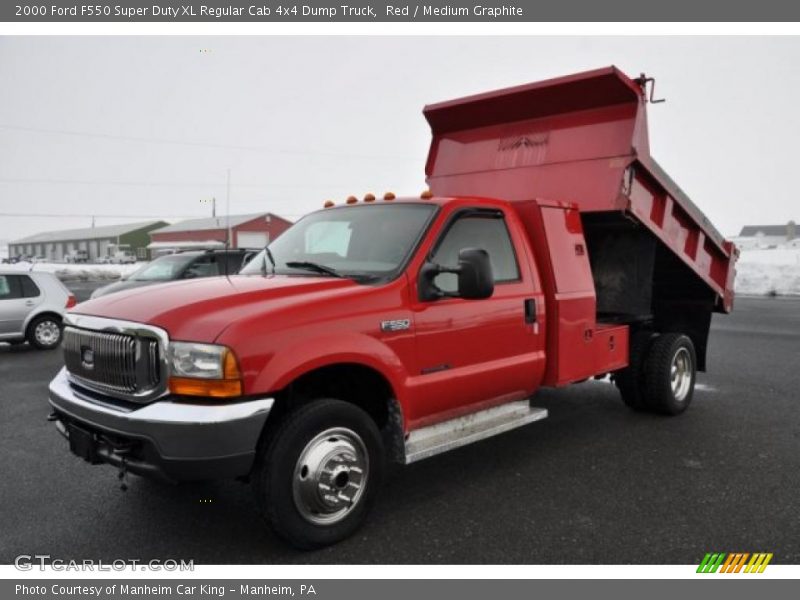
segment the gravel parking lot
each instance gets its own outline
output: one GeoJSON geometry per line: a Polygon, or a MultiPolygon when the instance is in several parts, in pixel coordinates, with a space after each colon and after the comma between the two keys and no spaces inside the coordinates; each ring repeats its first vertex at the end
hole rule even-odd
{"type": "Polygon", "coordinates": [[[247,486],[234,482],[169,486],[132,477],[127,492],[120,491],[114,468],[92,467],[69,454],[65,442],[47,420],[46,384],[62,365],[60,353],[0,345],[0,461],[3,482],[0,488],[0,563],[11,563],[17,554],[47,554],[61,559],[180,558],[206,563],[697,563],[707,551],[774,552],[774,563],[800,563],[800,412],[797,407],[800,347],[800,300],[740,298],[733,316],[714,316],[708,374],[701,374],[693,406],[683,417],[670,418],[634,413],[624,407],[612,385],[596,381],[539,395],[541,404],[550,410],[550,419],[392,473],[365,528],[339,546],[311,553],[297,553],[272,535],[260,521],[247,486]]]}

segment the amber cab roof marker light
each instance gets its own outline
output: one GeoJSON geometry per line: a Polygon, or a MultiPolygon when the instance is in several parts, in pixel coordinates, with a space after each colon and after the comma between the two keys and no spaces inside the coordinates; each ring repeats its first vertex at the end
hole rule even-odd
{"type": "Polygon", "coordinates": [[[349,204],[354,204],[358,202],[358,199],[354,196],[350,195],[346,200],[346,203],[349,204]]]}
{"type": "Polygon", "coordinates": [[[386,192],[383,197],[384,202],[385,201],[390,201],[395,199],[396,197],[394,193],[392,192],[386,192]]]}
{"type": "Polygon", "coordinates": [[[326,208],[330,208],[336,205],[335,204],[333,201],[329,200],[328,200],[324,202],[323,207],[326,208]]]}
{"type": "Polygon", "coordinates": [[[433,198],[433,193],[429,190],[424,190],[420,196],[423,199],[429,199],[433,198]]]}
{"type": "Polygon", "coordinates": [[[364,197],[363,201],[368,203],[370,202],[374,202],[375,200],[375,195],[371,193],[367,193],[364,197]]]}

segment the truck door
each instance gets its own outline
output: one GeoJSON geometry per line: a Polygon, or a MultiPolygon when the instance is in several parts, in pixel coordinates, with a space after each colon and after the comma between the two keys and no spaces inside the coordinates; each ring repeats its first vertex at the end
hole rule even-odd
{"type": "MultiPolygon", "coordinates": [[[[523,231],[501,209],[458,209],[443,227],[429,254],[429,261],[446,266],[456,266],[459,251],[465,248],[482,248],[489,253],[495,280],[494,294],[489,298],[481,300],[446,298],[420,302],[418,294],[412,300],[419,369],[414,405],[407,417],[412,421],[434,421],[437,415],[452,415],[473,410],[476,403],[492,404],[526,398],[536,389],[544,371],[544,331],[538,322],[537,311],[542,314],[543,294],[529,265],[523,231]]],[[[441,273],[435,280],[437,287],[446,292],[457,292],[457,275],[441,273]]]]}

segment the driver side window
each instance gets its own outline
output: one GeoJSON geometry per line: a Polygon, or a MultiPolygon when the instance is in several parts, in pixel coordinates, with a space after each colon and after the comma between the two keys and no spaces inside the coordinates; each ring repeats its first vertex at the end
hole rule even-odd
{"type": "Polygon", "coordinates": [[[196,260],[184,271],[183,278],[200,278],[216,276],[221,274],[216,255],[207,255],[196,260]]]}
{"type": "MultiPolygon", "coordinates": [[[[458,265],[458,253],[465,248],[480,248],[488,252],[496,284],[519,280],[520,276],[514,249],[504,218],[498,213],[470,214],[460,217],[450,225],[437,247],[432,257],[434,263],[452,268],[458,265]]],[[[458,276],[450,273],[441,273],[434,280],[435,285],[444,292],[457,292],[458,276]]]]}

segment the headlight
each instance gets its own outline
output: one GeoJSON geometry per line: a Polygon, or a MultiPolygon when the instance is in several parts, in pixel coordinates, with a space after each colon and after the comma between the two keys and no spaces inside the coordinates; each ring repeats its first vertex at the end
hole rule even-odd
{"type": "Polygon", "coordinates": [[[224,346],[186,342],[171,342],[169,346],[170,390],[173,394],[194,396],[223,397],[241,396],[242,392],[241,375],[236,357],[232,350],[224,346]]]}
{"type": "Polygon", "coordinates": [[[224,361],[227,348],[223,346],[205,344],[178,342],[172,342],[169,348],[169,359],[172,375],[180,377],[190,377],[212,379],[223,379],[224,361]]]}

